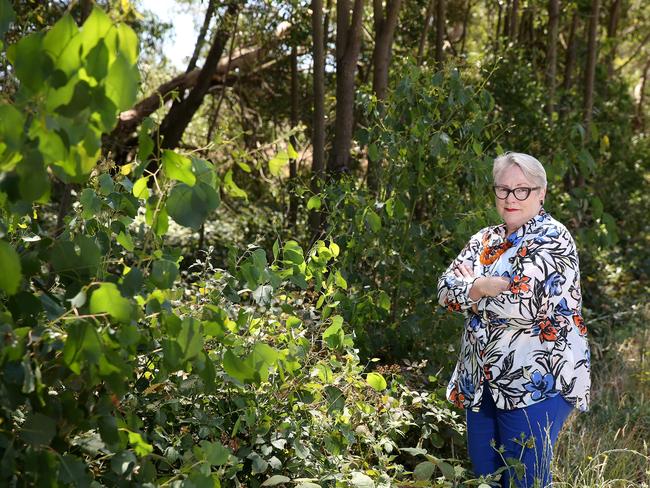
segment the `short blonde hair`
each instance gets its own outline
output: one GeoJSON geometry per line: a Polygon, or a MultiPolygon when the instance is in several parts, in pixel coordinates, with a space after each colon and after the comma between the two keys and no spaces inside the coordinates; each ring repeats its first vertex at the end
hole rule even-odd
{"type": "Polygon", "coordinates": [[[509,167],[515,165],[519,167],[524,175],[528,180],[541,187],[546,189],[547,181],[546,172],[542,164],[534,157],[524,153],[507,152],[494,159],[493,168],[493,181],[496,183],[497,176],[503,171],[509,167]]]}

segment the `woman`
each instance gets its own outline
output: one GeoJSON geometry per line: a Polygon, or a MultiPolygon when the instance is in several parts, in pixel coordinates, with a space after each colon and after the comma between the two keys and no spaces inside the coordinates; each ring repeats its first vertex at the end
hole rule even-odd
{"type": "Polygon", "coordinates": [[[581,314],[581,299],[579,265],[574,241],[566,228],[544,211],[543,206],[547,186],[545,170],[537,159],[522,153],[507,153],[494,159],[493,174],[496,208],[504,224],[485,228],[476,233],[438,281],[438,299],[441,305],[466,315],[459,359],[447,389],[448,400],[467,411],[468,451],[476,475],[486,475],[498,470],[508,458],[519,459],[526,469],[503,468],[502,486],[539,487],[549,486],[552,449],[563,423],[573,408],[583,411],[588,409],[590,380],[590,358],[585,326],[581,314]]]}

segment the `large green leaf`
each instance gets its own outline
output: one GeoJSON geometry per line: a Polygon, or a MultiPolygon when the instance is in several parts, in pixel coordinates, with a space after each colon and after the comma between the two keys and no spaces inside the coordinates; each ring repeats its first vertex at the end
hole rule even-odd
{"type": "Polygon", "coordinates": [[[52,418],[40,413],[30,413],[27,417],[20,431],[20,435],[24,441],[33,446],[48,445],[54,437],[56,433],[56,422],[52,418]]]}
{"type": "Polygon", "coordinates": [[[117,36],[119,43],[119,49],[126,59],[131,65],[135,65],[138,57],[138,48],[139,42],[137,36],[131,27],[123,23],[122,23],[117,26],[117,36]]]}
{"type": "MultiPolygon", "coordinates": [[[[59,67],[59,58],[64,52],[66,56],[75,55],[66,49],[74,37],[78,34],[79,30],[75,22],[70,14],[66,13],[61,19],[60,18],[43,38],[43,50],[48,53],[54,62],[54,67],[59,67]]],[[[73,67],[69,64],[69,59],[61,63],[67,67],[73,67]]],[[[77,52],[76,57],[76,64],[79,65],[79,57],[77,52]]]]}
{"type": "Polygon", "coordinates": [[[93,240],[90,237],[79,235],[72,241],[61,240],[56,242],[52,250],[51,258],[51,262],[55,271],[66,281],[71,281],[78,280],[84,282],[89,281],[98,271],[101,259],[101,252],[93,240]]]}
{"type": "Polygon", "coordinates": [[[189,186],[194,186],[196,182],[196,178],[193,171],[192,161],[186,157],[178,154],[170,150],[164,150],[162,156],[163,170],[168,178],[182,182],[189,186]]]}
{"type": "Polygon", "coordinates": [[[154,262],[150,276],[151,281],[158,289],[170,289],[179,275],[177,264],[169,260],[162,259],[154,262]]]}
{"type": "Polygon", "coordinates": [[[130,64],[122,54],[118,54],[115,60],[110,66],[105,82],[106,95],[113,101],[119,110],[125,110],[131,107],[135,101],[137,92],[139,78],[137,68],[130,64]]]}
{"type": "Polygon", "coordinates": [[[201,352],[203,345],[203,337],[201,331],[201,326],[200,321],[192,318],[187,318],[182,321],[181,330],[177,338],[177,341],[181,349],[182,354],[181,361],[187,361],[197,356],[201,352]]]}
{"type": "MultiPolygon", "coordinates": [[[[99,42],[99,40],[107,36],[114,27],[113,23],[106,13],[101,9],[95,6],[93,10],[82,26],[80,36],[84,55],[90,52],[93,47],[99,42]]],[[[108,44],[108,48],[114,51],[115,47],[116,46],[108,44]]]]}
{"type": "Polygon", "coordinates": [[[167,210],[169,214],[178,224],[198,230],[211,212],[215,210],[219,205],[220,201],[218,193],[210,186],[203,182],[199,182],[191,187],[183,183],[177,184],[172,190],[167,201],[167,210]]]}
{"type": "Polygon", "coordinates": [[[115,283],[103,283],[91,294],[90,305],[90,310],[92,314],[107,313],[114,319],[124,323],[130,322],[133,312],[133,307],[130,301],[122,296],[115,283]]]}
{"type": "Polygon", "coordinates": [[[0,41],[4,36],[6,32],[7,32],[11,23],[15,21],[16,17],[10,1],[8,0],[0,0],[0,41]]]}
{"type": "Polygon", "coordinates": [[[18,291],[22,276],[20,258],[12,246],[4,241],[0,241],[0,289],[5,291],[7,294],[12,295],[18,291]]]}
{"type": "Polygon", "coordinates": [[[23,38],[15,44],[11,45],[7,50],[7,55],[14,67],[16,75],[22,84],[34,92],[38,92],[43,86],[43,82],[45,74],[51,67],[51,61],[49,57],[45,55],[42,49],[43,33],[35,32],[23,38]]]}
{"type": "Polygon", "coordinates": [[[96,81],[101,82],[106,76],[108,72],[109,51],[102,39],[89,51],[86,57],[86,70],[90,76],[94,77],[96,81]]]}
{"type": "Polygon", "coordinates": [[[89,365],[96,365],[99,361],[103,349],[101,340],[94,326],[87,322],[74,322],[67,327],[67,335],[63,352],[63,359],[65,363],[74,373],[79,374],[89,365]]]}

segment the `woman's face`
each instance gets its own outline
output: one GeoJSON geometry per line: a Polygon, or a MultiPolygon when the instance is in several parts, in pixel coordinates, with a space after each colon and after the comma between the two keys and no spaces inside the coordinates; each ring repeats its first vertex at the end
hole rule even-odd
{"type": "Polygon", "coordinates": [[[538,188],[531,191],[526,200],[518,200],[515,196],[513,192],[509,192],[505,199],[495,198],[497,210],[507,227],[508,233],[514,232],[525,223],[539,213],[540,207],[545,195],[545,188],[541,188],[526,178],[518,165],[510,165],[498,174],[494,186],[503,189],[513,190],[517,188],[538,188]]]}

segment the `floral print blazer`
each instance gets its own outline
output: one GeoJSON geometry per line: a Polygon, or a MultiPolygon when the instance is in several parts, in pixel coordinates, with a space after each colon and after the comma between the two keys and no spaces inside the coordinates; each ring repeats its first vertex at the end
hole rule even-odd
{"type": "Polygon", "coordinates": [[[583,411],[588,409],[590,382],[590,352],[586,336],[587,332],[581,313],[581,300],[579,262],[574,241],[567,229],[543,210],[511,235],[506,235],[506,225],[488,227],[475,234],[441,277],[438,284],[438,302],[451,311],[460,312],[466,315],[459,358],[447,389],[447,398],[459,407],[478,410],[484,387],[488,387],[497,407],[503,409],[522,408],[560,394],[572,405],[583,411]],[[510,280],[509,289],[495,297],[484,297],[476,302],[470,301],[469,292],[474,280],[481,276],[504,276],[510,280]],[[475,274],[471,280],[456,277],[453,271],[460,264],[466,264],[475,274]],[[471,309],[474,302],[477,306],[478,314],[471,309]]]}

